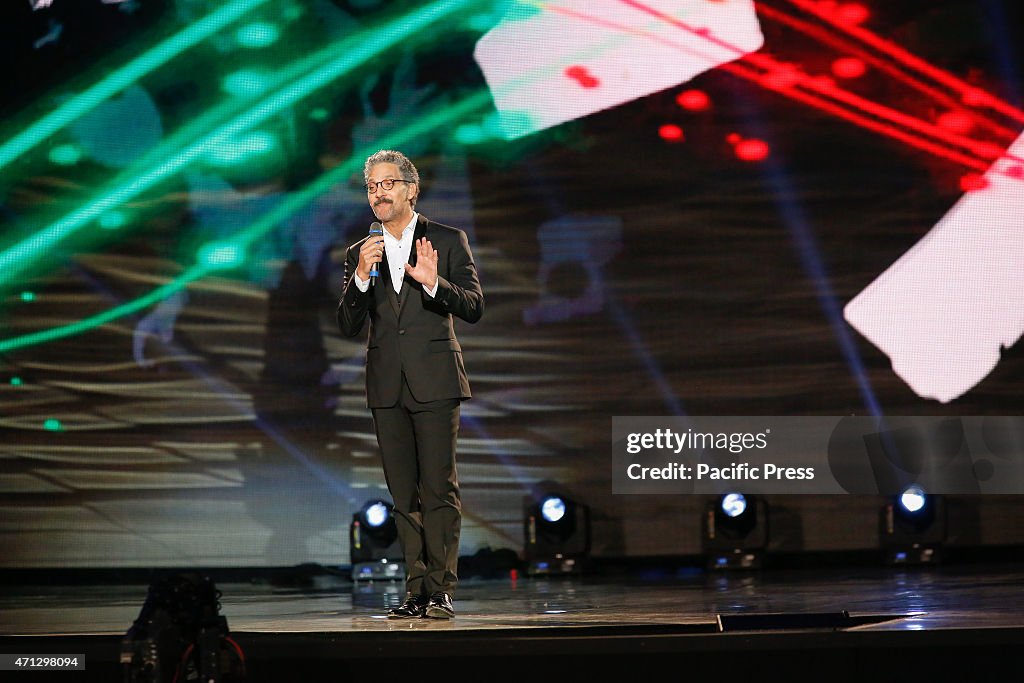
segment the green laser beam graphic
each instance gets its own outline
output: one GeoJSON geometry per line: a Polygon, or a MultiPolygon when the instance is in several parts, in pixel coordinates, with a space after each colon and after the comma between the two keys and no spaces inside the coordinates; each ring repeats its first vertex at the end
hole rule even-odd
{"type": "Polygon", "coordinates": [[[116,70],[80,94],[72,98],[4,143],[0,147],[0,168],[4,167],[29,150],[106,100],[133,84],[143,77],[227,26],[268,0],[236,0],[210,14],[160,43],[116,70]]]}
{"type": "Polygon", "coordinates": [[[248,227],[236,234],[232,241],[246,248],[265,234],[276,225],[289,218],[304,206],[346,178],[355,171],[361,170],[364,160],[371,154],[383,148],[398,147],[416,137],[457,120],[491,103],[490,92],[481,91],[449,106],[443,107],[432,113],[420,116],[418,121],[404,128],[399,132],[375,142],[373,149],[365,148],[357,151],[345,161],[327,173],[320,176],[305,188],[292,194],[264,216],[248,227]]]}
{"type": "Polygon", "coordinates": [[[187,286],[191,282],[199,279],[218,269],[209,265],[196,265],[175,279],[145,295],[131,301],[77,322],[0,341],[0,353],[16,349],[48,342],[82,333],[136,312],[161,301],[187,286]]]}
{"type": "MultiPolygon", "coordinates": [[[[114,187],[86,205],[0,253],[0,284],[11,280],[24,271],[36,260],[53,249],[62,241],[104,213],[130,200],[159,182],[186,168],[211,150],[320,89],[426,27],[473,3],[469,0],[443,0],[422,8],[371,31],[366,31],[328,47],[301,63],[308,65],[323,64],[301,77],[284,79],[289,82],[279,91],[257,103],[242,114],[169,158],[143,172],[132,169],[119,177],[129,179],[114,187]]],[[[191,137],[190,131],[183,131],[172,137],[176,141],[191,137]]],[[[145,157],[148,162],[154,158],[152,154],[145,157]]],[[[169,145],[161,145],[163,151],[169,145]]]]}
{"type": "MultiPolygon", "coordinates": [[[[348,159],[299,190],[291,194],[271,211],[229,239],[216,241],[216,246],[232,251],[235,246],[241,252],[276,226],[340,182],[344,182],[351,173],[360,169],[366,157],[381,148],[398,147],[435,129],[450,126],[454,122],[491,104],[490,94],[485,89],[459,101],[419,116],[415,122],[376,142],[373,147],[355,151],[348,159]]],[[[123,317],[136,313],[163,300],[212,272],[224,269],[215,263],[201,262],[176,278],[143,296],[87,318],[69,324],[0,341],[0,353],[36,345],[80,334],[123,317]]],[[[201,251],[213,251],[213,245],[205,245],[201,251]]]]}

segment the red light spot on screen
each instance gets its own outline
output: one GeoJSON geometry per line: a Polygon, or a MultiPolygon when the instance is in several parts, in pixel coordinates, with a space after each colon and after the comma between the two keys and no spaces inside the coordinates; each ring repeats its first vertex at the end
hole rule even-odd
{"type": "Polygon", "coordinates": [[[844,57],[835,60],[832,64],[832,71],[838,78],[851,79],[858,78],[864,75],[866,71],[866,66],[863,60],[853,57],[844,57]]]}
{"type": "Polygon", "coordinates": [[[575,65],[566,68],[564,73],[568,77],[576,81],[581,86],[585,88],[597,88],[600,84],[600,80],[591,74],[586,67],[575,65]]]}
{"type": "Polygon", "coordinates": [[[838,3],[834,0],[822,0],[817,3],[817,8],[820,13],[831,16],[838,10],[838,3]]]}
{"type": "Polygon", "coordinates": [[[710,99],[708,95],[700,90],[691,89],[683,92],[676,96],[676,100],[677,104],[684,109],[692,111],[702,111],[707,110],[710,106],[710,99]]]}
{"type": "Polygon", "coordinates": [[[729,144],[734,146],[740,142],[743,138],[737,133],[734,132],[727,135],[726,140],[729,144]]]}
{"type": "Polygon", "coordinates": [[[937,119],[937,124],[942,128],[952,132],[962,134],[970,132],[974,125],[974,119],[968,112],[957,110],[941,113],[937,119]]]}
{"type": "Polygon", "coordinates": [[[810,81],[814,86],[822,90],[833,90],[835,87],[835,81],[831,77],[825,76],[816,76],[810,79],[810,81]]]}
{"type": "Polygon", "coordinates": [[[1024,166],[1016,165],[1006,168],[1005,174],[1009,177],[1016,179],[1024,179],[1024,166]]]}
{"type": "Polygon", "coordinates": [[[975,154],[984,158],[993,160],[1001,158],[1005,154],[1006,150],[1002,147],[993,143],[983,142],[982,143],[978,143],[972,148],[975,154]]]}
{"type": "Polygon", "coordinates": [[[755,139],[744,139],[736,143],[734,149],[736,156],[741,160],[751,162],[757,162],[762,161],[768,157],[770,150],[768,144],[761,140],[755,139]]]}
{"type": "Polygon", "coordinates": [[[980,89],[972,88],[971,89],[965,90],[962,95],[962,101],[969,106],[986,106],[991,103],[992,99],[987,93],[980,89]]]}
{"type": "Polygon", "coordinates": [[[851,25],[859,25],[865,22],[870,16],[870,11],[864,5],[857,3],[844,3],[835,10],[835,16],[838,21],[844,24],[851,25]]]}
{"type": "Polygon", "coordinates": [[[971,192],[985,189],[989,186],[989,182],[984,176],[977,174],[967,174],[962,176],[960,182],[961,189],[965,192],[971,192]]]}
{"type": "Polygon", "coordinates": [[[761,78],[765,87],[776,89],[781,89],[791,87],[799,81],[801,76],[796,67],[789,65],[785,65],[764,74],[761,78]]]}
{"type": "Polygon", "coordinates": [[[684,132],[681,127],[674,124],[666,124],[659,127],[658,133],[661,138],[670,142],[680,142],[684,140],[684,132]]]}

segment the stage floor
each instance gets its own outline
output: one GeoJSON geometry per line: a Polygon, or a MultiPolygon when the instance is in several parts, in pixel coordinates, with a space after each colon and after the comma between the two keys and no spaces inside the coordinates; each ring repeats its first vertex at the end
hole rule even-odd
{"type": "MultiPolygon", "coordinates": [[[[785,657],[788,676],[799,675],[808,662],[846,669],[829,680],[859,680],[896,662],[952,674],[959,662],[969,680],[986,680],[985,670],[1024,646],[1024,565],[1002,564],[899,569],[871,568],[708,573],[696,570],[662,570],[611,576],[553,577],[511,577],[464,580],[456,597],[457,618],[450,620],[396,620],[386,618],[386,610],[404,597],[401,586],[392,582],[353,583],[340,574],[325,573],[288,586],[266,581],[220,583],[222,612],[253,667],[279,676],[290,661],[317,662],[326,672],[343,670],[354,676],[403,657],[422,663],[456,655],[503,666],[524,657],[577,671],[583,663],[596,669],[685,654],[691,670],[708,672],[725,661],[732,671],[756,672],[759,666],[784,667],[771,657],[785,657]],[[726,656],[743,652],[742,660],[726,656]]],[[[0,652],[88,652],[89,669],[115,673],[119,643],[144,603],[147,585],[6,585],[0,603],[0,652]]]]}
{"type": "MultiPolygon", "coordinates": [[[[1024,566],[968,566],[896,569],[812,570],[706,573],[697,571],[614,577],[529,577],[464,580],[456,597],[457,618],[450,620],[394,620],[385,617],[388,608],[401,602],[405,594],[398,582],[352,582],[339,575],[323,574],[295,586],[274,585],[271,581],[216,584],[222,592],[221,605],[232,631],[260,633],[391,631],[456,631],[597,626],[614,627],[649,625],[703,626],[718,631],[718,615],[817,614],[848,612],[851,617],[885,618],[879,622],[855,626],[860,630],[915,630],[958,628],[1024,627],[1024,566]]],[[[123,635],[137,615],[146,596],[146,585],[7,585],[0,600],[0,635],[123,635]]]]}

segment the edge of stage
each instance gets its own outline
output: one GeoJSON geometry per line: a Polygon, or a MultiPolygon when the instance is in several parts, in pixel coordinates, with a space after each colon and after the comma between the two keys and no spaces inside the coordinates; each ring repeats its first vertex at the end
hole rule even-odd
{"type": "MultiPolygon", "coordinates": [[[[587,574],[576,576],[472,576],[463,580],[456,598],[455,620],[393,620],[383,616],[403,595],[397,582],[352,582],[341,568],[208,569],[221,592],[221,611],[246,658],[249,681],[294,679],[300,671],[304,680],[344,680],[415,669],[424,680],[469,674],[502,676],[559,675],[613,677],[651,675],[665,667],[685,675],[783,675],[790,679],[839,680],[890,679],[899,667],[938,680],[982,680],[1011,666],[1024,639],[1023,551],[1017,546],[963,550],[930,567],[884,567],[875,553],[806,555],[774,558],[758,571],[706,571],[691,558],[654,558],[595,561],[587,574]]],[[[0,652],[85,654],[86,672],[53,672],[54,680],[121,680],[121,641],[145,600],[147,578],[175,570],[106,570],[0,571],[4,594],[0,619],[0,652]]]]}

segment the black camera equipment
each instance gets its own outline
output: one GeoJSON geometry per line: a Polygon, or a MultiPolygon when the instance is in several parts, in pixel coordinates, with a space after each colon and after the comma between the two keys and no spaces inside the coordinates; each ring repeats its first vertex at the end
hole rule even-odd
{"type": "Polygon", "coordinates": [[[160,579],[149,586],[147,597],[139,615],[122,640],[120,660],[124,683],[181,683],[192,681],[207,683],[227,683],[245,680],[245,655],[230,635],[226,617],[219,614],[221,593],[209,578],[194,572],[187,572],[160,579]]]}

